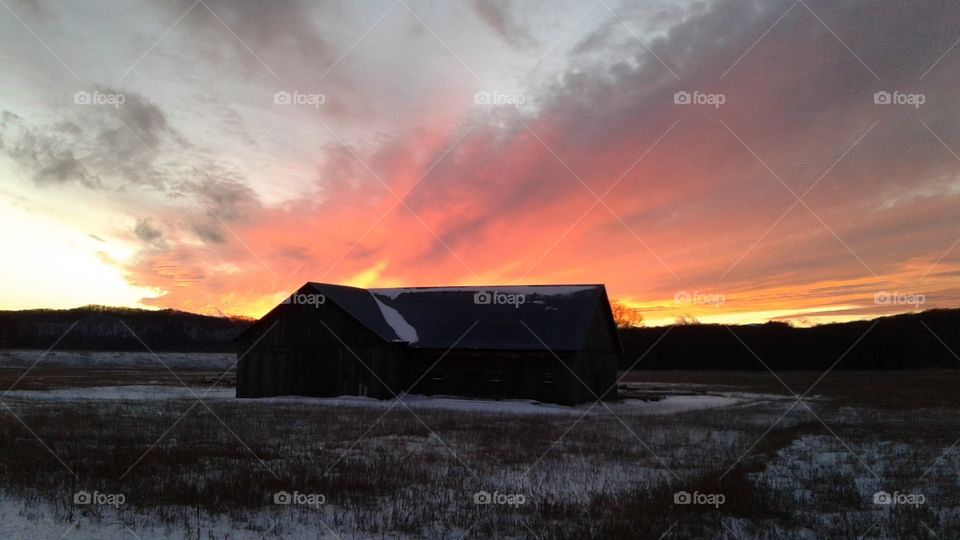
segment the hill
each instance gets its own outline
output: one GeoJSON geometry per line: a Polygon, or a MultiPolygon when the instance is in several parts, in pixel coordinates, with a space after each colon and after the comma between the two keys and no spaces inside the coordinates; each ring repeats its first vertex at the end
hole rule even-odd
{"type": "Polygon", "coordinates": [[[214,317],[167,309],[158,311],[100,306],[87,306],[68,310],[46,310],[0,311],[0,348],[33,348],[46,349],[59,340],[57,350],[74,350],[144,351],[145,347],[140,340],[156,351],[227,352],[233,351],[231,340],[250,324],[252,320],[241,318],[214,317]]]}
{"type": "Polygon", "coordinates": [[[960,308],[884,317],[873,320],[821,325],[807,328],[796,328],[783,323],[737,326],[697,324],[650,328],[633,328],[620,330],[625,352],[622,368],[627,368],[642,356],[635,369],[676,370],[763,370],[765,364],[774,370],[808,369],[825,370],[836,362],[836,369],[863,370],[879,369],[952,368],[960,366],[960,308]]]}
{"type": "MultiPolygon", "coordinates": [[[[886,317],[868,321],[828,324],[800,329],[778,322],[755,325],[729,325],[695,324],[647,328],[630,328],[620,330],[625,353],[621,368],[627,368],[642,356],[635,369],[668,370],[763,370],[765,364],[774,370],[825,370],[836,362],[836,369],[864,370],[960,367],[960,327],[960,308],[886,317]]],[[[232,339],[252,323],[251,319],[207,316],[167,309],[158,311],[100,306],[88,306],[67,310],[47,310],[0,311],[0,348],[47,349],[59,339],[58,350],[145,351],[139,336],[154,351],[209,352],[234,352],[232,339]]]]}

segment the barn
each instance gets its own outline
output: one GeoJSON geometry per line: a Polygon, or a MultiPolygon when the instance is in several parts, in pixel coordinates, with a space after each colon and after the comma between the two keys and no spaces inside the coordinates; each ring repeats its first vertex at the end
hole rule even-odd
{"type": "Polygon", "coordinates": [[[575,404],[615,396],[616,372],[622,349],[604,285],[560,285],[392,288],[368,289],[321,283],[307,283],[237,337],[237,397],[261,397],[283,395],[318,396],[356,395],[387,399],[404,392],[416,394],[529,399],[560,404],[575,404]]]}

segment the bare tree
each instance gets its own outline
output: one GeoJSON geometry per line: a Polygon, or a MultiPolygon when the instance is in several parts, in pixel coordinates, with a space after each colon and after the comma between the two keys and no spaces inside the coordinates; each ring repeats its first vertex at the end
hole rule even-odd
{"type": "Polygon", "coordinates": [[[611,306],[616,326],[621,329],[639,327],[643,325],[643,314],[636,308],[631,308],[624,304],[619,302],[613,302],[611,306]]]}

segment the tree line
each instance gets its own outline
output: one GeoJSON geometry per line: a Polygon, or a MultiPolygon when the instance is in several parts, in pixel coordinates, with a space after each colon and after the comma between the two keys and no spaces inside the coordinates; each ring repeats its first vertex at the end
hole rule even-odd
{"type": "Polygon", "coordinates": [[[68,310],[43,309],[16,311],[0,311],[0,348],[30,348],[47,349],[55,344],[58,349],[73,350],[144,351],[146,346],[155,351],[233,352],[232,340],[253,321],[245,318],[207,316],[173,310],[152,311],[139,309],[98,306],[87,306],[68,310]]]}
{"type": "Polygon", "coordinates": [[[800,328],[777,322],[755,325],[731,325],[697,324],[644,328],[622,328],[620,332],[625,354],[620,369],[625,369],[636,363],[635,369],[668,370],[763,370],[765,365],[773,370],[824,370],[836,364],[835,369],[860,370],[893,370],[923,368],[960,368],[960,310],[953,309],[892,316],[867,321],[827,324],[806,328],[800,328]]]}

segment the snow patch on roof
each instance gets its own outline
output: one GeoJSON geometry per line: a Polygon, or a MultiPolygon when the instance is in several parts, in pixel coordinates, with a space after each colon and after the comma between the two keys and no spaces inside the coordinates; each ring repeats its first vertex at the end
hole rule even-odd
{"type": "Polygon", "coordinates": [[[415,343],[419,341],[419,337],[415,328],[409,324],[397,310],[381,302],[376,295],[371,294],[378,306],[383,317],[387,323],[401,340],[408,343],[415,343]]]}

